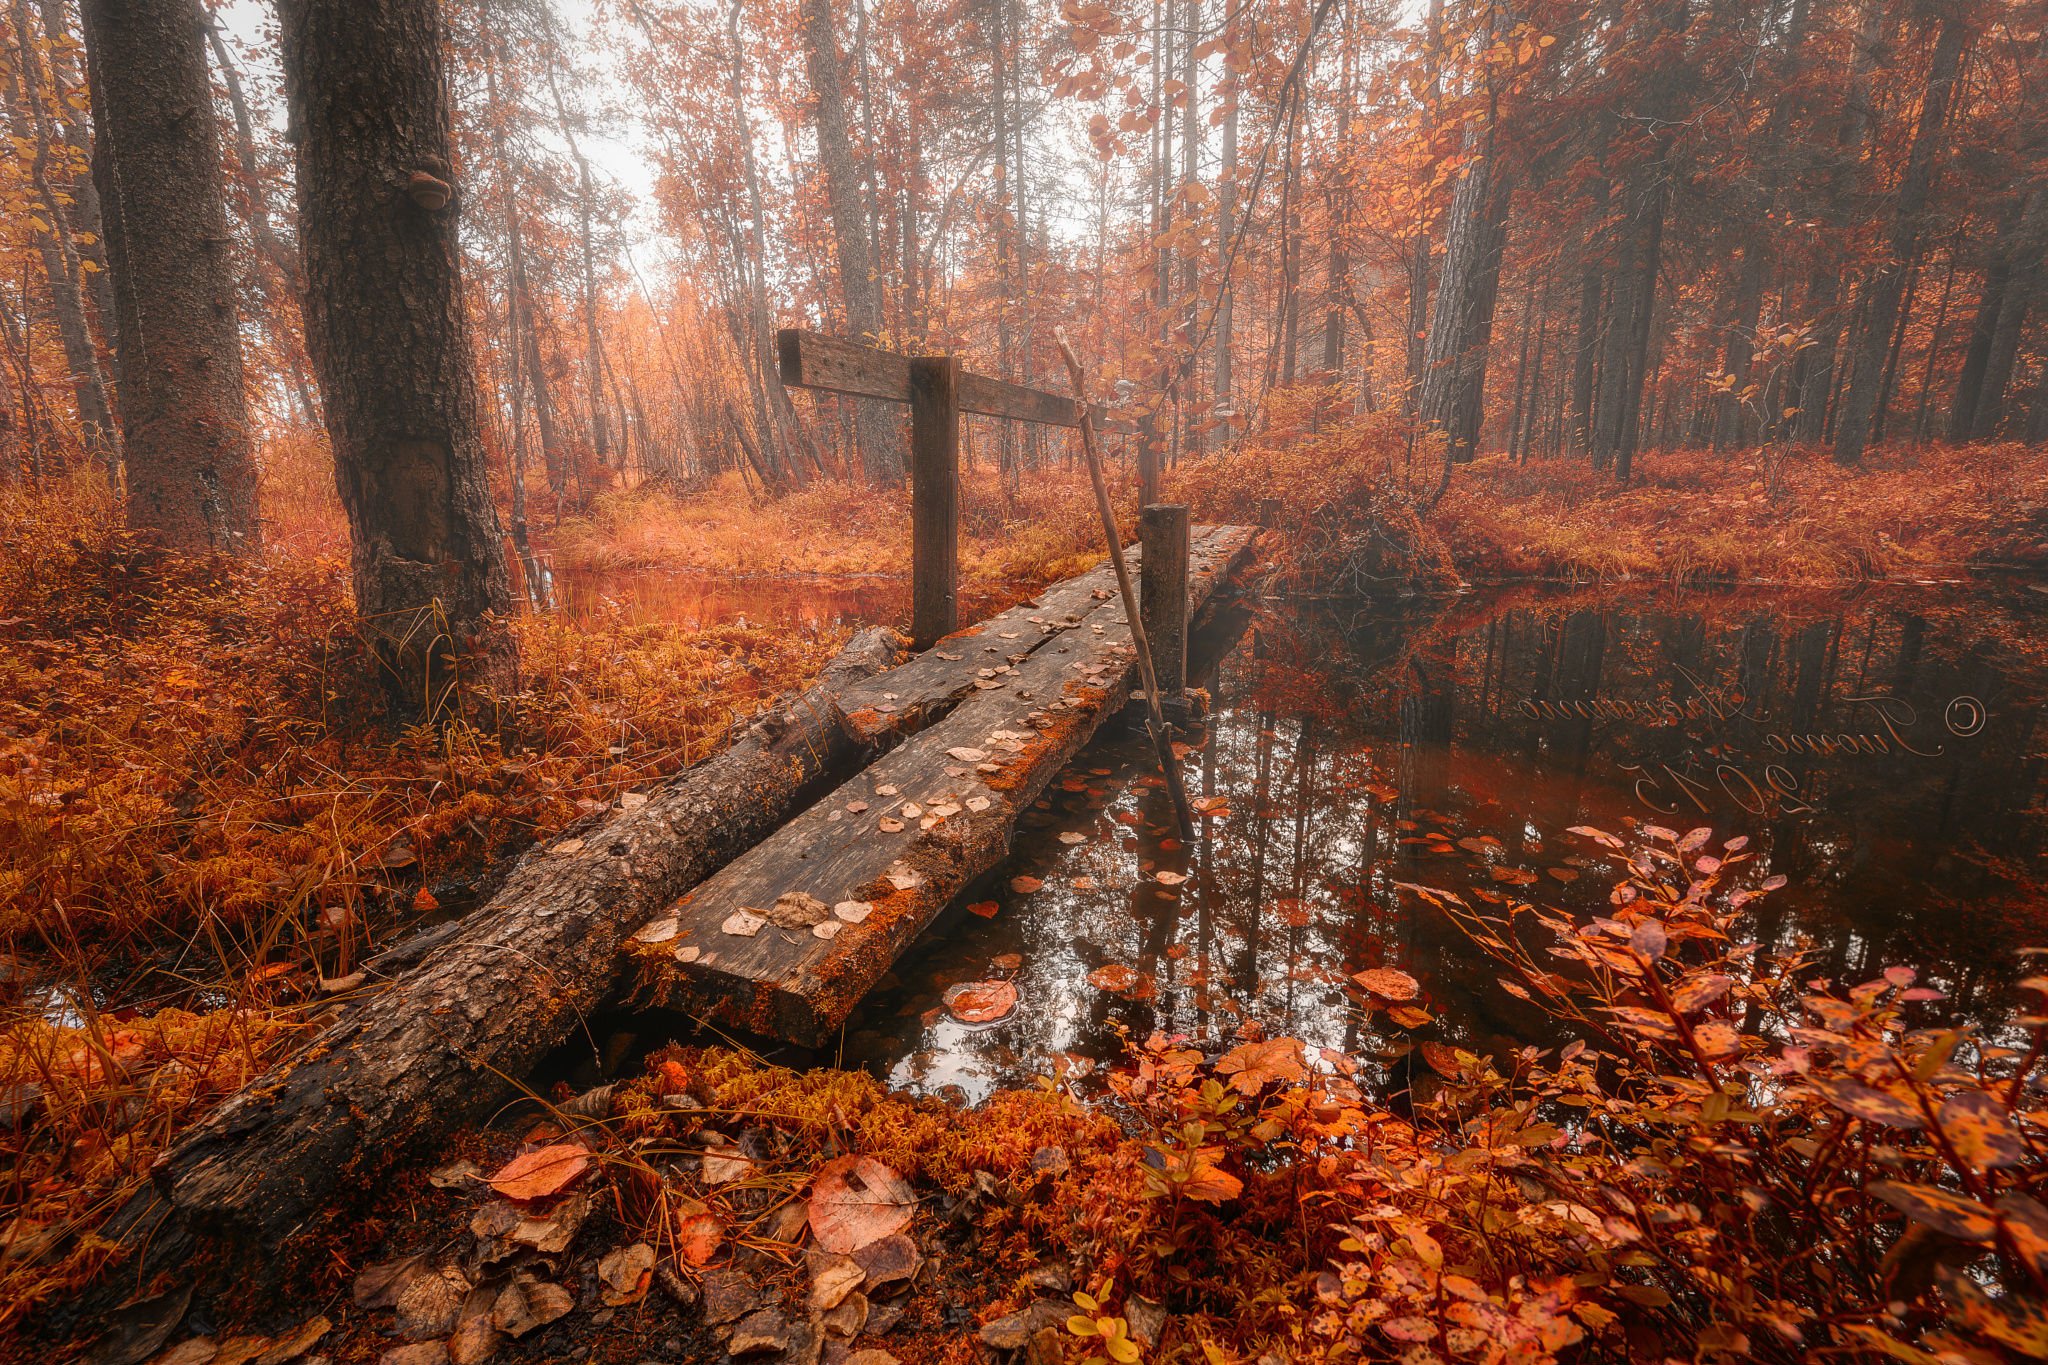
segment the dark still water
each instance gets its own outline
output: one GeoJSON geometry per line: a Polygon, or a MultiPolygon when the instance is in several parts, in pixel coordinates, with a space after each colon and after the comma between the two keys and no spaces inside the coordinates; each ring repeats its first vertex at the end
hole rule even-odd
{"type": "Polygon", "coordinates": [[[1265,604],[1209,628],[1215,713],[1188,770],[1191,791],[1225,806],[1184,846],[1140,733],[1107,733],[1062,776],[1023,828],[1011,862],[942,918],[847,1024],[841,1056],[905,1087],[982,1094],[1057,1069],[1085,1075],[1156,1029],[1220,1043],[1247,1022],[1318,1045],[1391,1058],[1408,1038],[1353,1007],[1342,982],[1364,967],[1396,966],[1420,978],[1434,1022],[1419,1035],[1494,1053],[1543,1035],[1541,1021],[1495,984],[1496,971],[1440,914],[1395,886],[1404,881],[1585,910],[1604,903],[1615,876],[1574,824],[1626,834],[1630,821],[1750,836],[1757,878],[1782,873],[1790,886],[1758,903],[1748,930],[1775,949],[1810,942],[1829,974],[1860,982],[1895,964],[1913,965],[1951,997],[1939,1008],[1959,1017],[1996,1018],[2024,970],[2015,949],[2048,942],[2043,711],[2048,668],[2041,596],[1975,588],[1967,598],[1931,588],[1890,588],[1853,595],[1495,590],[1410,609],[1265,604]],[[961,1024],[942,1007],[947,986],[992,978],[1015,983],[1019,1007],[994,1024],[961,1024]]]}

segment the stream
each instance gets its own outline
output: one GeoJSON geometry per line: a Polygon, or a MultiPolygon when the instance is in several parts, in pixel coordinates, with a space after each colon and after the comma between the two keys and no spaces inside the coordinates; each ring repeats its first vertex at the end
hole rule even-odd
{"type": "MultiPolygon", "coordinates": [[[[1850,985],[1904,964],[1948,997],[1920,1009],[1997,1028],[2029,968],[2019,949],[2048,942],[2048,726],[2047,601],[2019,586],[1883,584],[1855,590],[1496,587],[1423,603],[1265,601],[1226,609],[1195,640],[1197,681],[1215,698],[1187,783],[1214,810],[1183,843],[1139,725],[1108,726],[1054,783],[1021,827],[1010,860],[943,914],[848,1021],[837,1050],[770,1058],[860,1065],[897,1086],[967,1101],[1056,1072],[1081,1086],[1155,1030],[1216,1047],[1251,1027],[1380,1062],[1367,1079],[1395,1086],[1410,1039],[1431,1039],[1491,1054],[1552,1037],[1547,1020],[1497,985],[1498,969],[1445,917],[1400,884],[1452,889],[1483,910],[1522,900],[1595,914],[1620,874],[1576,825],[1627,835],[1636,823],[1749,837],[1754,879],[1788,879],[1744,917],[1743,934],[1770,949],[1807,948],[1819,973],[1850,985]],[[1430,1023],[1411,1033],[1356,1008],[1349,974],[1385,965],[1418,977],[1430,1023]],[[947,986],[995,978],[1017,986],[1018,1008],[993,1024],[960,1023],[942,1005],[947,986]]],[[[889,605],[825,596],[786,608],[808,622],[890,619],[889,605]]],[[[606,1051],[615,1058],[662,1042],[645,1020],[606,1051]]],[[[779,619],[765,603],[743,607],[753,620],[779,619]]]]}

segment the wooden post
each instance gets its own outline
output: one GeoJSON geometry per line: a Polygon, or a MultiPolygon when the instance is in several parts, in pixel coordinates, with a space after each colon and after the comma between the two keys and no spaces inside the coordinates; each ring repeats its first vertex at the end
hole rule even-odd
{"type": "Polygon", "coordinates": [[[1281,522],[1281,500],[1277,498],[1261,498],[1258,503],[1258,524],[1263,529],[1275,529],[1281,522]]]}
{"type": "Polygon", "coordinates": [[[1138,460],[1139,504],[1141,509],[1156,503],[1160,493],[1161,469],[1161,454],[1157,415],[1148,414],[1140,423],[1138,460]]]}
{"type": "Polygon", "coordinates": [[[957,358],[942,356],[910,359],[911,455],[909,467],[912,499],[912,647],[923,651],[957,628],[958,465],[960,434],[960,367],[957,358]]]}
{"type": "Polygon", "coordinates": [[[1162,708],[1171,709],[1180,703],[1186,687],[1189,547],[1189,510],[1186,505],[1154,504],[1142,508],[1140,528],[1141,546],[1142,619],[1146,638],[1150,641],[1162,708]]]}

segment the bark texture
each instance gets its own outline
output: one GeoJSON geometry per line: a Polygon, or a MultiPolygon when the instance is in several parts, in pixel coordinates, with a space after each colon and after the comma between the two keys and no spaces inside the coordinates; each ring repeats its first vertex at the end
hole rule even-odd
{"type": "Polygon", "coordinates": [[[179,549],[248,552],[260,545],[256,470],[250,437],[235,307],[236,278],[226,223],[220,154],[199,0],[83,0],[96,134],[94,160],[115,294],[119,413],[128,472],[127,520],[179,549]]]}
{"type": "Polygon", "coordinates": [[[353,578],[358,610],[401,698],[431,706],[454,679],[450,655],[485,682],[509,684],[517,668],[511,640],[499,618],[511,608],[498,519],[490,498],[457,246],[460,186],[450,182],[450,100],[441,57],[446,37],[438,0],[282,0],[279,6],[286,87],[297,154],[299,210],[308,286],[305,308],[308,346],[320,377],[340,496],[351,524],[353,578]]]}
{"type": "Polygon", "coordinates": [[[602,815],[522,857],[498,893],[439,938],[382,993],[357,1004],[299,1057],[272,1070],[187,1133],[155,1166],[153,1189],[137,1197],[111,1222],[108,1234],[143,1249],[140,1276],[178,1267],[208,1237],[230,1238],[223,1249],[262,1262],[340,1194],[367,1188],[407,1152],[487,1115],[513,1094],[514,1084],[623,986],[625,937],[716,869],[773,831],[864,751],[834,720],[834,701],[847,685],[896,663],[901,648],[893,633],[878,627],[853,638],[811,690],[760,721],[736,745],[680,774],[636,809],[602,815]]]}

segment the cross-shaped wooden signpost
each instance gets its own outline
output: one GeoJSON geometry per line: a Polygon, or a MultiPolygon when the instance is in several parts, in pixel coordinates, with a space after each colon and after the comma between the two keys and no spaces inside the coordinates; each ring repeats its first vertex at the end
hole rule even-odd
{"type": "MultiPolygon", "coordinates": [[[[906,356],[797,329],[782,329],[776,336],[781,383],[909,405],[912,412],[909,473],[912,501],[912,633],[915,647],[923,650],[958,628],[957,588],[958,491],[961,414],[966,413],[1072,428],[1080,426],[1081,410],[1075,399],[964,371],[954,356],[906,356]]],[[[1136,430],[1130,423],[1112,418],[1099,403],[1091,413],[1097,431],[1126,433],[1136,430]]]]}

